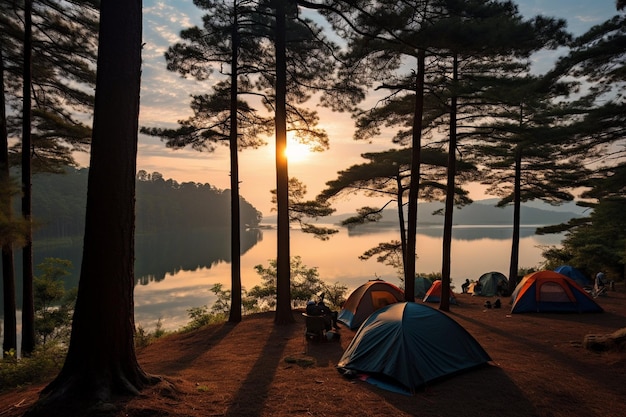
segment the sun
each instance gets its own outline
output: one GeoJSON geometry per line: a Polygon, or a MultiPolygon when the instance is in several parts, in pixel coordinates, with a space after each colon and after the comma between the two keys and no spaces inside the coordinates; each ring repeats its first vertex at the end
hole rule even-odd
{"type": "Polygon", "coordinates": [[[287,146],[285,150],[285,154],[289,162],[300,162],[306,160],[310,156],[311,152],[310,148],[308,145],[300,143],[293,138],[289,137],[287,142],[287,146]]]}

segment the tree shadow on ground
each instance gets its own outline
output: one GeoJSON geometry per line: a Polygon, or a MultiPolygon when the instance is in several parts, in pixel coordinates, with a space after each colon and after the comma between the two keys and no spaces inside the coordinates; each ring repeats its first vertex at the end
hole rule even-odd
{"type": "Polygon", "coordinates": [[[225,416],[248,416],[252,417],[261,415],[269,395],[270,388],[274,380],[275,374],[279,366],[283,359],[285,350],[289,341],[300,328],[297,324],[291,324],[289,325],[273,326],[269,336],[256,361],[248,373],[246,378],[241,384],[239,389],[232,398],[225,416]]]}

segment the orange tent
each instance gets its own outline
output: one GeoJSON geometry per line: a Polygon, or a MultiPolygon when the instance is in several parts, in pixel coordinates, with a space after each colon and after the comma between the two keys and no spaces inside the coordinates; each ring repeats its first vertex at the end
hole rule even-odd
{"type": "Polygon", "coordinates": [[[538,271],[524,277],[517,286],[511,298],[512,305],[511,313],[537,312],[602,312],[603,310],[585,290],[573,280],[555,271],[538,271]]]}
{"type": "MultiPolygon", "coordinates": [[[[442,280],[435,280],[426,294],[423,300],[425,302],[433,302],[433,303],[441,301],[441,296],[442,280]]],[[[450,303],[454,304],[458,304],[458,303],[454,294],[450,289],[450,303]]]]}
{"type": "Polygon", "coordinates": [[[356,329],[375,311],[390,304],[405,300],[403,290],[388,282],[378,279],[375,280],[370,280],[353,291],[344,304],[342,309],[338,315],[338,321],[343,323],[351,329],[356,329]]]}

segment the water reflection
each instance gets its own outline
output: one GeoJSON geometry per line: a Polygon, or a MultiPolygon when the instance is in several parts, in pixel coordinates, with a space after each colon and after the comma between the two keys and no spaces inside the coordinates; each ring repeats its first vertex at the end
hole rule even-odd
{"type": "MultiPolygon", "coordinates": [[[[184,233],[169,233],[157,236],[151,235],[138,236],[136,240],[136,257],[135,268],[136,284],[145,285],[165,279],[166,275],[174,275],[182,271],[193,271],[204,268],[209,269],[223,262],[231,262],[230,249],[231,238],[229,228],[202,231],[198,230],[184,233]]],[[[241,239],[241,254],[243,255],[262,239],[263,235],[261,229],[242,230],[241,239]]]]}
{"type": "MultiPolygon", "coordinates": [[[[500,240],[511,239],[512,235],[512,228],[509,226],[495,225],[491,226],[487,225],[454,225],[452,235],[454,239],[463,240],[479,240],[487,238],[500,240]]],[[[370,225],[366,224],[351,228],[346,228],[348,235],[353,237],[370,235],[385,234],[395,229],[394,225],[387,223],[386,226],[374,225],[370,225]]],[[[417,234],[433,237],[442,237],[443,233],[443,228],[439,225],[418,225],[417,234]]],[[[520,238],[533,236],[538,226],[534,225],[520,226],[520,238]]]]}
{"type": "MultiPolygon", "coordinates": [[[[229,289],[231,276],[230,237],[228,229],[222,230],[199,231],[153,236],[137,236],[135,274],[137,284],[135,288],[135,322],[147,329],[152,330],[159,319],[166,330],[178,329],[188,322],[187,309],[211,304],[216,300],[209,289],[218,282],[229,289]]],[[[382,242],[398,239],[397,228],[378,228],[353,232],[343,228],[327,242],[321,241],[292,228],[290,235],[292,256],[300,255],[305,265],[317,268],[321,279],[329,283],[337,282],[347,286],[350,291],[369,279],[380,277],[396,284],[401,284],[394,270],[373,260],[363,261],[358,259],[360,254],[382,242]]],[[[466,278],[476,279],[484,272],[493,271],[508,272],[511,229],[506,227],[470,226],[454,226],[451,273],[453,284],[460,285],[466,278]]],[[[247,230],[242,236],[241,278],[243,288],[249,289],[261,282],[253,267],[259,264],[267,266],[269,260],[276,257],[276,229],[247,230]]],[[[441,227],[419,227],[417,238],[417,254],[416,269],[418,273],[441,271],[442,234],[441,227]]],[[[535,226],[527,226],[522,229],[519,267],[537,267],[541,260],[541,246],[559,245],[562,235],[534,236],[535,226]]],[[[82,239],[60,245],[35,245],[35,265],[48,256],[72,260],[75,269],[66,284],[67,288],[77,286],[82,252],[82,239]]],[[[21,283],[19,278],[17,284],[21,293],[21,283]]],[[[16,268],[22,263],[16,258],[16,268]]],[[[17,299],[21,304],[21,294],[17,299]]]]}

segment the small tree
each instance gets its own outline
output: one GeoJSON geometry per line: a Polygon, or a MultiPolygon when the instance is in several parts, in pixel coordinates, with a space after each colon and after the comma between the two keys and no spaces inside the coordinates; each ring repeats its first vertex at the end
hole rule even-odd
{"type": "Polygon", "coordinates": [[[35,329],[38,340],[44,346],[51,341],[63,342],[69,340],[73,310],[76,294],[75,290],[65,291],[63,278],[69,276],[72,265],[71,261],[55,258],[47,258],[36,267],[43,273],[34,278],[34,286],[35,329]]]}
{"type": "MultiPolygon", "coordinates": [[[[290,290],[292,297],[292,302],[295,307],[301,306],[321,293],[325,293],[325,300],[330,307],[336,307],[340,305],[347,288],[337,283],[332,285],[325,284],[319,277],[318,271],[316,267],[309,267],[303,264],[300,256],[296,256],[291,258],[290,266],[291,270],[291,285],[290,290]]],[[[249,297],[259,300],[261,307],[272,309],[276,306],[277,261],[274,259],[269,261],[269,266],[256,265],[255,269],[262,279],[263,283],[252,288],[248,293],[249,297]]]]}

